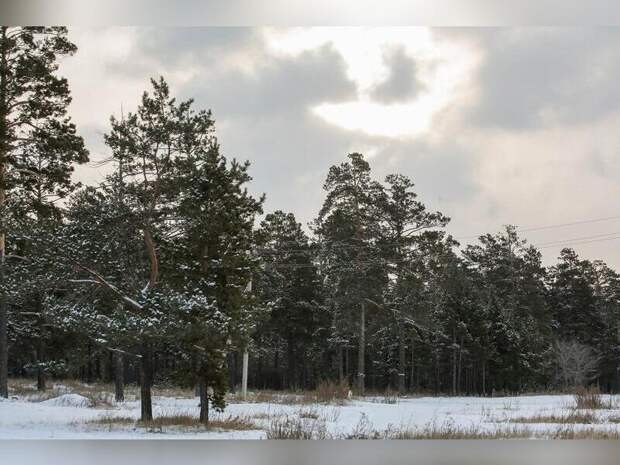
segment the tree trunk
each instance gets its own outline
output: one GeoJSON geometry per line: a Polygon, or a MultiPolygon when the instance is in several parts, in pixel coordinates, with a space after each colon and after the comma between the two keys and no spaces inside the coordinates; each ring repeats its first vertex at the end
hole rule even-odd
{"type": "Polygon", "coordinates": [[[203,378],[199,383],[200,410],[200,414],[199,419],[200,423],[207,425],[209,421],[209,402],[207,388],[207,383],[203,378]]]}
{"type": "Polygon", "coordinates": [[[360,314],[359,342],[358,355],[358,367],[357,382],[358,394],[363,397],[365,390],[365,322],[365,302],[362,301],[361,305],[360,314]]]}
{"type": "Polygon", "coordinates": [[[114,352],[115,367],[114,371],[115,389],[115,398],[116,402],[124,402],[124,368],[123,355],[119,352],[114,352]]]}
{"type": "Polygon", "coordinates": [[[45,350],[42,320],[42,306],[38,295],[36,296],[37,302],[37,310],[39,313],[39,337],[37,343],[37,351],[36,349],[38,366],[37,371],[37,391],[45,391],[46,387],[46,375],[44,367],[41,365],[44,363],[45,355],[45,350]]]}
{"type": "Polygon", "coordinates": [[[412,335],[410,340],[411,362],[410,383],[410,391],[414,391],[416,386],[415,383],[415,342],[413,334],[412,335]]]}
{"type": "Polygon", "coordinates": [[[457,353],[456,334],[453,329],[453,333],[452,356],[452,395],[456,395],[457,370],[457,353]]]}
{"type": "Polygon", "coordinates": [[[87,364],[86,379],[86,383],[90,384],[93,380],[93,376],[92,355],[92,344],[89,339],[89,341],[87,344],[87,364]]]}
{"type": "Polygon", "coordinates": [[[462,387],[461,379],[462,377],[462,366],[463,344],[463,337],[462,335],[460,339],[459,350],[458,360],[457,377],[457,392],[461,393],[462,387]]]}
{"type": "Polygon", "coordinates": [[[399,335],[399,355],[398,378],[398,390],[400,395],[404,394],[406,389],[405,382],[406,362],[405,341],[404,328],[404,324],[403,319],[399,317],[398,327],[399,335]]]}
{"type": "Polygon", "coordinates": [[[343,354],[344,350],[342,345],[339,345],[338,348],[337,360],[338,368],[338,378],[340,383],[342,383],[344,379],[344,365],[343,354]]]}
{"type": "Polygon", "coordinates": [[[151,394],[152,378],[151,349],[148,344],[144,344],[141,352],[140,369],[141,419],[142,422],[148,422],[153,420],[152,409],[152,396],[151,394]]]}
{"type": "MultiPolygon", "coordinates": [[[[0,397],[8,398],[8,309],[6,296],[4,292],[0,290],[0,397]]],[[[5,278],[5,237],[4,233],[0,232],[0,283],[4,284],[5,278]]],[[[2,188],[4,167],[0,163],[0,208],[2,208],[4,201],[4,189],[2,188]]]]}
{"type": "Polygon", "coordinates": [[[228,360],[229,382],[229,389],[231,393],[235,393],[236,389],[236,352],[228,352],[228,360]]]}
{"type": "MultiPolygon", "coordinates": [[[[2,49],[0,52],[0,210],[4,207],[6,199],[5,186],[5,177],[7,158],[9,145],[8,136],[8,124],[7,119],[8,113],[6,100],[7,100],[6,88],[7,62],[6,52],[4,44],[6,43],[6,27],[2,26],[2,49]]],[[[0,292],[0,397],[8,398],[8,307],[6,292],[0,292]]],[[[0,284],[4,284],[6,276],[5,264],[6,252],[5,248],[6,236],[4,229],[0,233],[0,284]]]]}
{"type": "Polygon", "coordinates": [[[286,383],[285,386],[289,389],[294,389],[298,387],[298,379],[297,372],[296,359],[294,345],[294,341],[293,337],[289,337],[287,344],[287,369],[285,372],[285,379],[286,383]]]}

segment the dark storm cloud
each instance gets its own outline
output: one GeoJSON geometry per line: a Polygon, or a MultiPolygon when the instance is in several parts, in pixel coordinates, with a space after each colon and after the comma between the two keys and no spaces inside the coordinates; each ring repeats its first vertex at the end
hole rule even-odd
{"type": "Polygon", "coordinates": [[[468,32],[482,45],[485,56],[478,78],[480,99],[471,112],[473,122],[483,126],[493,126],[511,129],[530,129],[546,124],[555,124],[591,122],[618,110],[620,98],[620,87],[617,80],[620,70],[619,49],[620,29],[569,29],[531,28],[527,29],[495,29],[481,32],[477,30],[468,32]]]}
{"type": "Polygon", "coordinates": [[[402,46],[385,52],[384,57],[385,64],[389,67],[389,75],[387,79],[373,89],[371,96],[374,100],[386,103],[401,102],[411,100],[419,92],[421,84],[416,77],[416,63],[414,59],[407,55],[402,46]]]}

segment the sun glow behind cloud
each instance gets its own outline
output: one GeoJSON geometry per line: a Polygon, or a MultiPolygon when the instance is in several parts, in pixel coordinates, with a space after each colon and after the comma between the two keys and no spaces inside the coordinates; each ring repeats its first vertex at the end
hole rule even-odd
{"type": "Polygon", "coordinates": [[[413,27],[409,28],[337,28],[328,27],[304,29],[267,29],[264,34],[269,48],[274,54],[295,55],[327,45],[331,46],[342,56],[347,68],[347,76],[357,85],[357,100],[348,102],[324,102],[310,109],[317,115],[329,123],[345,129],[361,131],[370,135],[400,138],[414,138],[429,131],[434,117],[459,96],[460,92],[467,90],[472,75],[479,61],[479,53],[474,47],[463,42],[439,40],[428,28],[413,27]],[[373,100],[372,91],[391,76],[385,58],[386,52],[401,48],[416,64],[416,78],[422,88],[409,101],[386,103],[373,100]]]}

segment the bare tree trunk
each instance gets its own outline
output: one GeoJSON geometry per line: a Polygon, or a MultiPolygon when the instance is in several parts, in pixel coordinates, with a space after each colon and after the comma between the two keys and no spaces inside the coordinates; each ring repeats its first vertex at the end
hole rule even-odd
{"type": "Polygon", "coordinates": [[[236,389],[236,352],[229,352],[228,357],[229,382],[229,389],[231,393],[235,393],[236,389]]]}
{"type": "Polygon", "coordinates": [[[365,322],[365,303],[366,302],[362,301],[360,311],[359,345],[358,352],[358,375],[357,373],[358,394],[363,397],[365,390],[365,322]]]}
{"type": "Polygon", "coordinates": [[[413,334],[410,339],[411,361],[410,383],[410,390],[412,391],[416,388],[415,381],[415,342],[413,334]]]}
{"type": "MultiPolygon", "coordinates": [[[[0,397],[8,398],[8,309],[6,296],[3,291],[0,291],[0,397]]],[[[0,231],[0,283],[4,284],[5,278],[5,234],[0,231]]],[[[0,160],[0,208],[2,208],[4,201],[4,189],[2,188],[4,168],[0,160]]]]}
{"type": "Polygon", "coordinates": [[[209,407],[208,390],[206,381],[203,378],[199,383],[200,410],[200,414],[199,419],[200,423],[207,425],[209,421],[209,407]]]}
{"type": "Polygon", "coordinates": [[[460,339],[459,350],[458,360],[457,377],[457,390],[460,394],[462,387],[461,379],[462,377],[462,367],[463,341],[463,337],[462,335],[460,339]]]}
{"type": "MultiPolygon", "coordinates": [[[[7,53],[4,46],[6,42],[6,27],[2,27],[2,42],[3,46],[0,52],[0,210],[4,207],[6,199],[5,186],[5,176],[8,151],[8,124],[7,120],[8,112],[6,105],[7,94],[6,96],[7,53]]],[[[8,310],[7,297],[5,292],[0,292],[0,397],[8,398],[8,310]]],[[[6,240],[5,230],[0,231],[0,284],[4,284],[6,276],[5,265],[6,252],[5,248],[6,240]]]]}
{"type": "Polygon", "coordinates": [[[119,352],[114,353],[115,365],[114,373],[115,387],[115,398],[116,402],[124,402],[124,366],[123,355],[119,352]]]}
{"type": "Polygon", "coordinates": [[[483,358],[482,363],[482,390],[483,396],[486,396],[486,362],[483,358]]]}
{"type": "Polygon", "coordinates": [[[38,363],[37,376],[37,391],[46,391],[46,376],[45,369],[42,365],[45,361],[45,352],[44,329],[43,303],[41,293],[36,293],[35,298],[36,311],[38,314],[39,337],[37,343],[37,359],[38,363]]]}
{"type": "Polygon", "coordinates": [[[338,368],[339,382],[342,383],[344,379],[344,368],[343,352],[344,350],[342,345],[338,346],[337,360],[338,368]]]}
{"type": "Polygon", "coordinates": [[[404,323],[399,316],[399,329],[398,327],[399,335],[399,351],[398,384],[398,390],[400,395],[404,394],[406,389],[405,384],[406,361],[405,342],[404,327],[404,323]]]}
{"type": "Polygon", "coordinates": [[[152,379],[151,348],[148,344],[144,344],[141,351],[140,370],[141,417],[141,421],[148,422],[153,420],[152,409],[152,393],[151,395],[152,379]]]}
{"type": "Polygon", "coordinates": [[[37,349],[37,358],[38,362],[37,375],[37,391],[46,391],[46,378],[44,369],[41,365],[43,362],[43,355],[44,351],[43,344],[40,340],[39,345],[37,349]]]}
{"type": "Polygon", "coordinates": [[[452,394],[456,396],[457,367],[457,355],[456,338],[456,334],[454,330],[453,329],[453,333],[452,356],[452,394]]]}

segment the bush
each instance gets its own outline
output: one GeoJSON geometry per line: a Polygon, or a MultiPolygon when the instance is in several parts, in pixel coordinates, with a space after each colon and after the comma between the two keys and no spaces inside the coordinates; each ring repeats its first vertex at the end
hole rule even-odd
{"type": "Polygon", "coordinates": [[[612,408],[611,401],[607,402],[604,401],[602,396],[598,387],[588,387],[590,388],[580,387],[576,389],[574,396],[577,409],[599,409],[612,408]]]}
{"type": "Polygon", "coordinates": [[[318,384],[315,392],[316,394],[316,399],[318,402],[331,403],[335,401],[338,403],[344,403],[350,396],[350,385],[345,381],[339,382],[324,380],[318,384]]]}

